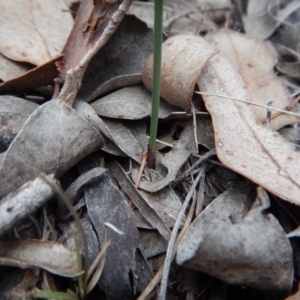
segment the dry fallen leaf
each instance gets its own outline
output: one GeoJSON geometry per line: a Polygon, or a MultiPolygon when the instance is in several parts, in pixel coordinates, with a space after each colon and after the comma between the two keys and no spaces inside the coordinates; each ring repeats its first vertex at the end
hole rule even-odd
{"type": "MultiPolygon", "coordinates": [[[[214,47],[202,47],[200,37],[179,35],[168,39],[162,46],[162,76],[161,97],[166,100],[170,104],[190,111],[194,88],[200,75],[202,69],[206,63],[217,51],[214,47]],[[185,69],[190,69],[194,72],[186,72],[182,67],[183,63],[185,65],[185,69]],[[171,52],[173,56],[169,56],[171,52]],[[194,69],[196,65],[198,69],[194,69]]],[[[151,91],[152,84],[153,55],[150,55],[145,63],[143,70],[143,81],[147,89],[151,91]]]]}
{"type": "MultiPolygon", "coordinates": [[[[111,245],[107,250],[105,263],[102,275],[99,282],[99,286],[107,295],[116,299],[120,299],[126,295],[130,299],[133,295],[133,291],[130,283],[130,270],[136,270],[136,265],[135,252],[139,245],[139,241],[137,229],[134,222],[134,216],[123,195],[107,174],[103,173],[102,176],[85,188],[84,196],[87,208],[87,212],[101,243],[104,237],[104,223],[108,221],[124,233],[121,235],[109,230],[108,237],[111,241],[111,245]]],[[[141,276],[141,274],[136,275],[141,276]]]]}
{"type": "Polygon", "coordinates": [[[73,19],[66,5],[62,0],[49,1],[33,0],[29,1],[25,0],[18,0],[14,1],[2,1],[0,13],[0,37],[1,41],[0,50],[1,54],[13,60],[23,62],[28,62],[35,65],[40,65],[60,54],[71,30],[73,23],[73,19]]]}
{"type": "Polygon", "coordinates": [[[42,268],[54,274],[69,277],[73,277],[78,276],[76,257],[76,251],[71,251],[60,244],[50,241],[44,241],[29,239],[0,239],[0,264],[2,265],[13,266],[23,268],[42,268]]]}
{"type": "MultiPolygon", "coordinates": [[[[163,47],[163,58],[167,56],[169,61],[176,61],[176,68],[171,64],[163,64],[162,74],[168,76],[162,78],[162,91],[172,88],[170,104],[177,105],[179,100],[183,100],[184,106],[188,103],[185,98],[180,98],[182,91],[181,75],[184,74],[185,78],[190,78],[196,74],[201,73],[198,83],[200,91],[206,93],[202,95],[207,109],[211,115],[215,134],[215,144],[218,157],[225,166],[257,183],[272,193],[288,201],[299,204],[300,180],[300,172],[297,167],[300,161],[300,153],[296,152],[294,146],[288,142],[279,134],[261,125],[258,121],[251,106],[231,99],[242,99],[249,102],[249,94],[245,88],[243,79],[228,59],[217,53],[207,41],[199,37],[193,37],[201,49],[202,53],[210,53],[216,54],[208,61],[212,54],[203,57],[206,66],[203,62],[198,65],[187,63],[193,53],[179,56],[173,47],[163,47]],[[167,81],[170,77],[174,78],[174,82],[167,81]],[[225,98],[217,96],[226,94],[225,98]]],[[[178,36],[170,39],[168,44],[181,42],[183,38],[178,36]]],[[[190,85],[191,90],[186,94],[191,94],[195,85],[190,85]]],[[[144,188],[142,181],[141,187],[149,191],[149,186],[144,188]]],[[[202,55],[199,52],[193,55],[202,55]]],[[[196,61],[200,61],[199,56],[196,61]]]]}
{"type": "Polygon", "coordinates": [[[53,100],[41,106],[37,109],[31,115],[8,149],[4,160],[0,168],[0,198],[19,187],[27,181],[36,177],[39,172],[43,172],[47,174],[55,174],[58,178],[71,167],[88,154],[98,149],[102,146],[103,142],[101,135],[98,130],[79,115],[76,111],[59,99],[53,100]]]}
{"type": "MultiPolygon", "coordinates": [[[[280,134],[266,128],[258,123],[252,108],[246,103],[241,103],[233,100],[220,98],[215,96],[203,95],[205,104],[212,117],[215,134],[216,149],[218,157],[224,165],[250,179],[281,198],[299,205],[300,179],[300,173],[297,166],[300,161],[300,156],[293,145],[285,140],[280,134]]],[[[249,97],[247,92],[244,88],[244,84],[242,79],[235,69],[227,59],[218,54],[209,61],[198,80],[198,84],[201,91],[213,94],[219,94],[221,89],[223,94],[233,98],[243,99],[249,101],[249,97]]]]}
{"type": "Polygon", "coordinates": [[[121,88],[141,83],[142,81],[142,67],[147,57],[153,50],[153,31],[147,28],[145,24],[133,16],[125,15],[117,30],[105,46],[94,57],[88,67],[83,80],[83,85],[78,95],[79,98],[89,102],[98,98],[103,95],[121,88]]]}
{"type": "Polygon", "coordinates": [[[183,264],[187,267],[196,269],[212,275],[230,284],[244,285],[274,293],[277,297],[278,294],[285,295],[290,292],[292,286],[293,276],[293,266],[292,249],[290,243],[277,219],[271,214],[265,214],[262,212],[270,206],[268,195],[262,188],[259,188],[257,198],[251,209],[241,221],[239,216],[238,220],[234,220],[235,214],[239,214],[238,210],[244,206],[239,202],[243,202],[245,208],[247,209],[247,204],[243,201],[237,198],[245,197],[240,194],[236,193],[229,195],[229,197],[238,197],[233,199],[221,199],[222,195],[213,202],[202,214],[194,222],[185,235],[181,242],[177,257],[177,262],[183,264]],[[226,210],[226,213],[221,212],[220,216],[215,217],[215,213],[212,208],[219,206],[226,210]],[[224,208],[224,204],[222,200],[231,202],[231,208],[224,208]],[[186,245],[188,245],[188,251],[186,251],[186,245]],[[231,210],[236,210],[232,214],[231,210]],[[238,209],[238,205],[242,206],[238,209]]]}
{"type": "MultiPolygon", "coordinates": [[[[237,70],[243,79],[251,101],[255,103],[266,105],[271,101],[273,107],[284,109],[290,104],[291,100],[284,82],[283,78],[277,77],[273,70],[276,63],[276,57],[269,44],[259,39],[246,36],[227,29],[223,29],[205,37],[210,41],[214,40],[222,55],[227,57],[237,70]]],[[[276,130],[285,126],[299,121],[298,117],[282,114],[271,120],[270,125],[272,129],[276,130]]],[[[266,109],[261,107],[253,106],[253,109],[259,119],[263,121],[266,117],[266,109]]],[[[220,94],[223,94],[221,89],[220,94]]]]}
{"type": "MultiPolygon", "coordinates": [[[[151,94],[141,86],[133,86],[131,87],[127,87],[119,90],[91,103],[91,105],[96,112],[99,116],[119,119],[138,120],[147,117],[151,115],[151,94]]],[[[169,117],[175,109],[162,100],[160,103],[159,114],[159,118],[163,119],[169,117]]]]}

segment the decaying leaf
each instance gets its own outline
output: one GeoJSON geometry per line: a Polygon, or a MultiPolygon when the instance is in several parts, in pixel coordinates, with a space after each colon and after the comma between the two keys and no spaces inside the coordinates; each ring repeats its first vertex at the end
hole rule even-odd
{"type": "MultiPolygon", "coordinates": [[[[97,256],[100,250],[100,244],[97,235],[89,218],[85,217],[80,219],[80,222],[86,237],[89,259],[89,264],[91,264],[97,256]]],[[[73,221],[74,222],[65,223],[61,224],[60,227],[63,231],[63,235],[59,238],[58,242],[63,244],[69,249],[73,251],[75,251],[76,250],[74,240],[74,234],[78,229],[78,225],[73,221]]],[[[83,246],[83,241],[80,242],[81,246],[83,246]]],[[[81,252],[82,253],[84,253],[82,247],[81,252]]]]}
{"type": "Polygon", "coordinates": [[[122,168],[117,162],[112,162],[114,163],[109,164],[109,169],[113,176],[126,194],[133,202],[142,214],[145,219],[153,226],[153,228],[158,230],[160,234],[164,237],[164,239],[168,241],[170,237],[170,230],[168,226],[164,222],[153,208],[138,192],[131,181],[126,174],[122,168]]]}
{"type": "Polygon", "coordinates": [[[186,125],[180,135],[179,140],[175,144],[171,151],[165,154],[161,161],[162,168],[167,168],[168,172],[166,177],[162,179],[155,182],[141,181],[139,187],[144,190],[150,192],[155,192],[160,190],[168,185],[176,176],[179,170],[186,161],[191,154],[197,152],[197,147],[194,135],[193,129],[193,125],[191,122],[187,122],[186,125]]]}
{"type": "Polygon", "coordinates": [[[103,141],[99,131],[84,119],[78,115],[75,110],[58,99],[49,102],[39,107],[30,117],[26,122],[23,128],[11,144],[2,163],[0,171],[0,198],[30,180],[34,178],[41,172],[48,174],[54,174],[59,177],[71,167],[84,157],[100,148],[103,143],[103,141]]]}
{"type": "Polygon", "coordinates": [[[1,104],[0,109],[0,141],[3,145],[8,146],[19,132],[23,126],[23,125],[33,111],[39,107],[38,105],[29,101],[19,98],[12,96],[0,96],[0,100],[1,104]]]}
{"type": "MultiPolygon", "coordinates": [[[[227,214],[227,220],[211,219],[211,215],[208,220],[199,215],[196,228],[192,225],[188,232],[189,232],[181,242],[181,246],[177,256],[177,262],[191,268],[197,269],[210,274],[228,283],[244,285],[278,294],[287,294],[291,289],[293,277],[293,262],[291,245],[284,232],[277,220],[272,214],[264,215],[262,211],[266,209],[270,206],[268,196],[262,188],[259,188],[257,198],[252,208],[241,221],[236,223],[231,214],[227,214]],[[186,250],[184,242],[190,244],[188,254],[184,251],[186,250]],[[196,238],[197,242],[193,242],[196,238]],[[207,227],[207,220],[209,224],[207,227]]],[[[235,201],[234,208],[238,203],[240,201],[235,201]]]]}
{"type": "Polygon", "coordinates": [[[29,1],[23,0],[18,0],[13,2],[5,2],[1,3],[0,18],[0,40],[1,38],[0,52],[5,56],[15,61],[28,62],[35,65],[40,65],[60,54],[68,36],[73,24],[73,19],[65,3],[61,0],[57,0],[49,2],[34,0],[29,1]]]}
{"type": "MultiPolygon", "coordinates": [[[[260,104],[266,105],[272,100],[272,106],[283,109],[290,104],[290,98],[283,79],[275,75],[273,69],[276,63],[276,57],[270,46],[264,41],[231,31],[227,29],[223,29],[208,36],[208,41],[213,40],[216,44],[222,55],[227,57],[237,70],[242,77],[250,97],[250,101],[260,104]]],[[[277,130],[285,126],[299,121],[299,118],[290,115],[282,114],[271,120],[270,125],[272,129],[277,130]]],[[[261,107],[253,106],[253,109],[257,117],[261,120],[266,119],[266,109],[261,107]]],[[[218,93],[222,94],[222,90],[218,93]]]]}
{"type": "Polygon", "coordinates": [[[140,21],[135,17],[126,15],[115,33],[104,48],[99,51],[94,57],[85,74],[82,88],[79,92],[79,98],[90,102],[105,93],[111,92],[121,88],[140,83],[142,82],[141,74],[143,65],[147,57],[153,50],[153,43],[152,45],[153,34],[152,30],[148,29],[144,23],[140,21]]]}
{"type": "Polygon", "coordinates": [[[6,81],[13,78],[17,77],[27,72],[30,68],[28,65],[18,62],[13,61],[5,57],[4,55],[0,54],[0,63],[1,67],[0,72],[0,78],[2,81],[6,81]]]}
{"type": "MultiPolygon", "coordinates": [[[[224,165],[252,180],[283,199],[299,204],[300,180],[300,173],[297,167],[300,160],[299,153],[295,151],[294,146],[277,133],[259,124],[252,108],[246,103],[241,103],[230,99],[243,99],[249,102],[249,95],[244,86],[243,80],[229,60],[220,54],[215,54],[207,63],[199,65],[199,70],[203,69],[197,84],[201,92],[207,109],[212,117],[215,135],[216,150],[218,157],[224,165]],[[227,96],[222,98],[219,94],[227,96]]],[[[171,60],[176,58],[176,64],[180,65],[180,70],[163,64],[162,74],[169,72],[173,78],[180,80],[173,86],[172,94],[177,95],[181,94],[180,74],[185,74],[186,79],[190,77],[188,73],[194,74],[196,66],[191,66],[185,62],[191,57],[182,56],[182,62],[177,54],[168,51],[164,54],[171,60]],[[177,69],[178,74],[174,73],[177,69]]],[[[206,46],[213,53],[212,46],[202,38],[196,37],[204,54],[206,46]]],[[[162,91],[165,89],[164,85],[171,86],[163,76],[162,85],[162,91]]],[[[169,40],[169,43],[177,39],[181,41],[182,37],[174,37],[169,40]]],[[[144,187],[142,182],[141,187],[147,191],[152,184],[144,187]]],[[[163,47],[163,51],[173,49],[168,47],[163,47]]],[[[205,63],[211,56],[204,56],[205,63]]],[[[173,104],[177,105],[176,95],[173,104]]],[[[194,85],[189,88],[195,89],[194,85]]]]}
{"type": "MultiPolygon", "coordinates": [[[[168,39],[162,46],[162,76],[161,97],[166,100],[169,104],[186,110],[190,110],[194,89],[202,69],[208,61],[217,51],[214,47],[203,47],[200,37],[179,35],[168,39]],[[186,72],[187,69],[193,71],[189,72],[186,72]]],[[[153,55],[150,55],[145,63],[143,70],[143,81],[147,89],[152,90],[152,83],[153,55]]]]}
{"type": "Polygon", "coordinates": [[[50,241],[44,241],[29,239],[0,239],[0,261],[1,265],[13,266],[23,268],[42,268],[54,274],[69,277],[74,277],[79,275],[77,270],[76,253],[66,248],[61,244],[50,241]]]}
{"type": "Polygon", "coordinates": [[[280,24],[291,14],[298,9],[300,5],[299,1],[292,1],[287,5],[283,9],[279,10],[279,0],[252,0],[248,2],[247,15],[243,17],[243,22],[245,30],[248,35],[257,37],[261,39],[265,39],[271,36],[280,24]]]}
{"type": "MultiPolygon", "coordinates": [[[[161,190],[157,192],[151,193],[141,190],[139,192],[155,210],[160,217],[164,220],[167,225],[171,228],[173,227],[182,206],[182,205],[179,199],[172,188],[167,186],[161,190]]],[[[161,179],[161,176],[153,170],[149,169],[149,173],[151,178],[155,181],[161,179]]],[[[136,169],[132,172],[137,174],[136,169]]]]}
{"type": "MultiPolygon", "coordinates": [[[[133,86],[131,87],[127,87],[119,90],[91,103],[91,105],[98,115],[105,117],[120,119],[137,120],[147,117],[151,115],[151,94],[141,86],[133,86]]],[[[174,108],[169,105],[163,100],[160,101],[159,115],[158,117],[162,119],[166,118],[171,115],[174,110],[174,108]]]]}
{"type": "MultiPolygon", "coordinates": [[[[295,152],[295,147],[277,133],[259,124],[251,107],[245,103],[239,103],[233,100],[213,96],[203,95],[206,107],[212,116],[215,134],[216,149],[218,157],[226,166],[252,180],[283,199],[299,204],[300,180],[300,173],[296,167],[300,159],[299,152],[295,152]]],[[[244,84],[242,79],[228,60],[218,54],[209,61],[198,82],[201,91],[214,94],[218,94],[220,90],[229,97],[243,99],[249,101],[249,96],[244,88],[244,84]]]]}
{"type": "Polygon", "coordinates": [[[59,55],[36,68],[30,70],[22,75],[18,77],[10,79],[0,84],[0,92],[12,92],[28,90],[48,85],[53,84],[54,80],[58,75],[58,71],[56,67],[55,63],[62,59],[63,55],[59,55]]]}
{"type": "Polygon", "coordinates": [[[104,173],[94,184],[90,184],[85,190],[85,199],[87,207],[87,212],[98,236],[100,241],[103,240],[104,230],[104,222],[110,222],[125,234],[121,235],[109,230],[107,238],[111,240],[111,244],[106,253],[106,259],[103,272],[99,284],[100,286],[111,299],[119,299],[125,296],[131,298],[133,294],[130,282],[130,270],[136,270],[135,252],[139,245],[139,241],[137,229],[134,223],[134,217],[132,211],[120,191],[113,183],[110,177],[104,173]]]}

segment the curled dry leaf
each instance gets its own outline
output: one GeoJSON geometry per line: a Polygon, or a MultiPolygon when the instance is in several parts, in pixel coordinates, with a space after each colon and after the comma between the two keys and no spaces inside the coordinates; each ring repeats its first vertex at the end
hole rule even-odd
{"type": "MultiPolygon", "coordinates": [[[[199,65],[200,71],[195,70],[197,66],[191,66],[186,62],[191,57],[178,56],[177,53],[165,52],[162,56],[168,56],[170,60],[177,58],[176,64],[181,66],[179,70],[171,65],[163,65],[162,74],[169,72],[169,77],[179,80],[182,73],[187,78],[193,77],[189,73],[199,73],[203,67],[198,83],[201,92],[208,93],[202,96],[207,109],[212,117],[215,135],[216,150],[218,157],[225,166],[259,184],[272,193],[286,200],[299,204],[300,180],[300,173],[297,167],[300,161],[300,153],[295,151],[294,146],[277,133],[261,125],[258,121],[251,106],[247,104],[231,100],[235,98],[249,101],[249,95],[245,88],[243,79],[229,60],[220,54],[216,54],[207,62],[210,56],[203,58],[206,63],[205,69],[203,63],[199,65]],[[216,95],[225,95],[231,99],[218,97],[216,95]]],[[[204,53],[215,53],[210,44],[202,38],[197,37],[199,46],[204,53]],[[211,49],[205,51],[205,48],[211,49]]],[[[174,106],[176,102],[176,94],[181,95],[181,88],[178,92],[178,87],[182,87],[182,83],[178,82],[173,86],[174,106]]],[[[162,80],[162,90],[166,89],[163,85],[168,85],[168,81],[162,80]]],[[[173,42],[177,38],[181,41],[181,37],[172,37],[173,42]]],[[[173,48],[163,47],[163,51],[173,48]]],[[[193,89],[194,85],[189,87],[193,89]]]]}
{"type": "Polygon", "coordinates": [[[58,243],[50,241],[44,241],[29,239],[2,239],[0,242],[0,264],[2,265],[13,266],[23,268],[42,268],[50,272],[61,276],[72,277],[78,276],[76,257],[76,251],[71,251],[58,243]]]}
{"type": "MultiPolygon", "coordinates": [[[[230,210],[236,210],[236,206],[240,206],[240,199],[227,199],[233,206],[224,208],[227,213],[221,212],[221,218],[215,219],[212,217],[215,213],[211,208],[215,206],[223,206],[222,195],[217,198],[194,222],[185,235],[180,244],[177,256],[177,262],[191,268],[203,271],[230,284],[246,285],[251,287],[268,291],[278,294],[287,294],[290,290],[292,286],[293,276],[293,262],[291,245],[277,219],[272,214],[264,215],[263,210],[267,209],[270,205],[267,193],[261,188],[259,188],[257,198],[251,209],[242,220],[234,220],[230,210]],[[189,247],[186,253],[186,242],[189,247]]],[[[238,193],[229,195],[234,198],[238,193]]],[[[240,193],[238,197],[243,197],[240,193]]]]}
{"type": "MultiPolygon", "coordinates": [[[[240,34],[227,29],[222,29],[206,37],[209,41],[213,40],[217,45],[222,55],[227,57],[237,70],[242,77],[252,102],[265,105],[272,100],[272,106],[277,108],[284,109],[290,104],[290,97],[284,82],[283,78],[276,76],[273,70],[277,60],[274,52],[268,44],[260,39],[248,37],[247,35],[240,34]]],[[[285,114],[282,114],[271,120],[270,125],[272,129],[276,130],[285,126],[299,121],[298,117],[285,114]]],[[[260,120],[266,119],[266,109],[261,107],[253,106],[253,110],[260,120]]],[[[218,93],[222,94],[222,90],[218,93]]]]}
{"type": "Polygon", "coordinates": [[[20,132],[13,141],[8,149],[5,157],[0,169],[0,198],[19,187],[27,181],[36,177],[39,172],[43,172],[47,174],[54,174],[58,177],[60,176],[84,157],[98,149],[103,145],[103,140],[99,131],[84,119],[73,109],[59,100],[53,100],[41,106],[31,115],[20,132]]]}
{"type": "Polygon", "coordinates": [[[35,65],[40,65],[60,54],[66,41],[73,24],[73,19],[66,5],[62,0],[49,1],[33,0],[29,1],[25,0],[19,0],[12,2],[3,1],[1,4],[0,17],[0,41],[1,39],[0,51],[3,55],[15,61],[28,62],[35,65]]]}
{"type": "MultiPolygon", "coordinates": [[[[246,103],[239,103],[233,100],[221,98],[215,96],[203,95],[204,102],[213,119],[217,155],[223,164],[260,185],[272,193],[286,200],[299,204],[300,180],[300,173],[297,167],[300,161],[300,153],[295,151],[295,147],[287,141],[279,134],[259,124],[251,107],[246,103]]],[[[242,79],[230,62],[224,57],[218,54],[209,61],[198,82],[201,91],[214,94],[220,94],[220,89],[224,95],[234,98],[249,100],[248,92],[244,89],[244,84],[242,79]]]]}
{"type": "MultiPolygon", "coordinates": [[[[203,47],[200,37],[180,35],[179,36],[173,37],[164,42],[162,48],[162,74],[161,97],[166,100],[170,104],[185,110],[190,110],[194,89],[202,69],[206,63],[217,51],[214,47],[203,47]],[[193,70],[189,72],[184,72],[187,69],[193,70]]],[[[143,70],[143,81],[147,89],[152,90],[152,83],[153,55],[150,55],[145,63],[143,70]]]]}

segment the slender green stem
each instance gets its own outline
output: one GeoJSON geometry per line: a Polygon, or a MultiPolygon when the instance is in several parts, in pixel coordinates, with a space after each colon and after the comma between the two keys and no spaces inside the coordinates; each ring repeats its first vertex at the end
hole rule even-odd
{"type": "Polygon", "coordinates": [[[154,48],[153,71],[152,94],[152,110],[151,114],[150,135],[150,139],[149,143],[150,149],[153,153],[155,151],[156,143],[157,132],[158,122],[158,115],[160,95],[161,79],[161,51],[162,47],[163,27],[163,0],[155,0],[155,8],[154,31],[154,48]]]}

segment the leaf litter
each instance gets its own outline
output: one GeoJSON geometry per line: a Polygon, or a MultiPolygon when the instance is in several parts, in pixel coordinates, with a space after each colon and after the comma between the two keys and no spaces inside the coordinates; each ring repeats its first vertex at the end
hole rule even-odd
{"type": "MultiPolygon", "coordinates": [[[[2,158],[0,172],[0,200],[2,242],[12,251],[17,242],[24,246],[33,242],[29,238],[43,238],[27,251],[41,254],[41,261],[25,252],[18,261],[5,252],[0,264],[18,266],[22,268],[43,268],[64,276],[78,275],[73,236],[78,234],[78,222],[81,222],[80,249],[87,263],[100,255],[93,277],[84,266],[86,274],[84,293],[103,292],[111,299],[132,298],[145,299],[149,293],[158,294],[161,299],[169,298],[174,291],[168,284],[183,285],[183,290],[176,288],[177,297],[196,297],[197,280],[183,281],[175,276],[186,267],[206,273],[225,282],[218,285],[216,279],[203,290],[202,299],[210,299],[209,294],[217,299],[231,299],[225,284],[247,287],[238,293],[254,293],[257,299],[264,299],[263,292],[281,299],[298,289],[293,275],[296,237],[291,245],[282,228],[284,222],[273,210],[273,202],[287,200],[298,205],[299,175],[296,168],[298,157],[297,147],[284,139],[280,134],[292,128],[297,136],[297,116],[270,112],[290,109],[291,100],[284,82],[273,71],[278,53],[260,39],[280,32],[282,22],[295,17],[299,5],[296,0],[285,3],[262,1],[257,7],[254,0],[234,11],[228,1],[165,1],[165,30],[169,35],[163,46],[163,70],[159,131],[160,142],[155,170],[146,168],[138,189],[134,185],[143,153],[146,149],[150,109],[150,94],[141,84],[150,90],[152,73],[152,29],[134,16],[124,15],[132,1],[82,2],[73,27],[63,32],[60,27],[44,24],[39,27],[39,35],[47,37],[41,47],[37,39],[38,50],[48,49],[38,55],[34,48],[26,47],[26,61],[17,58],[36,33],[30,26],[29,15],[35,23],[45,16],[38,1],[29,2],[35,8],[26,16],[17,11],[24,25],[27,42],[9,37],[5,26],[0,30],[6,38],[0,51],[13,68],[22,66],[19,72],[6,65],[0,90],[20,97],[5,96],[0,102],[2,158]],[[244,25],[246,34],[236,33],[223,26],[228,11],[244,25]],[[51,259],[47,249],[48,244],[65,251],[69,259],[51,259]],[[61,202],[60,188],[70,199],[80,217],[68,212],[61,202]],[[39,105],[22,99],[27,91],[43,98],[44,104],[39,105]],[[31,71],[18,62],[14,65],[14,60],[38,65],[31,71]],[[12,43],[17,45],[14,52],[1,50],[12,43]],[[105,226],[110,240],[110,247],[105,241],[105,226]],[[249,103],[262,104],[267,108],[256,108],[249,103]],[[262,187],[255,198],[255,184],[262,187]],[[217,288],[222,288],[222,297],[217,295],[217,288]],[[198,37],[199,33],[206,35],[205,39],[198,37]],[[156,287],[162,277],[161,288],[156,287]],[[187,36],[175,34],[189,32],[187,36]]],[[[49,9],[61,9],[55,17],[70,13],[63,2],[57,1],[49,9]]],[[[291,40],[277,39],[284,47],[291,45],[291,40]]],[[[293,78],[298,78],[279,66],[277,70],[293,78]]],[[[10,6],[10,18],[14,23],[15,8],[10,6]]],[[[134,3],[146,9],[152,4],[134,3]]],[[[288,87],[297,90],[297,83],[290,83],[288,87]]],[[[294,225],[300,221],[296,218],[290,220],[294,225]]],[[[47,20],[54,13],[48,10],[47,20]]],[[[50,255],[60,255],[54,249],[50,255]]],[[[59,283],[54,279],[52,289],[59,283]]],[[[62,23],[50,18],[56,25],[62,23]]],[[[34,280],[36,287],[42,286],[34,280]]]]}

